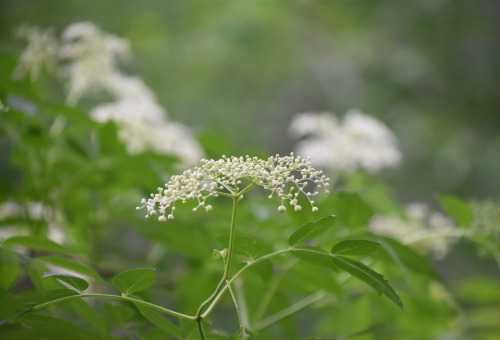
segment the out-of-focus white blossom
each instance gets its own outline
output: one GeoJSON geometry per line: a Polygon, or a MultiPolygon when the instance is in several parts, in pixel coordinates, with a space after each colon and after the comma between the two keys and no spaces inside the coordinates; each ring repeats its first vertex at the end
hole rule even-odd
{"type": "Polygon", "coordinates": [[[206,199],[210,197],[218,197],[219,195],[237,197],[254,186],[259,186],[271,191],[270,198],[275,195],[282,200],[278,210],[283,213],[286,209],[284,202],[288,201],[296,213],[303,209],[298,203],[297,197],[301,193],[305,195],[311,204],[313,213],[317,210],[311,197],[319,193],[318,191],[312,192],[304,190],[310,183],[313,190],[323,188],[328,193],[329,179],[319,171],[313,169],[309,158],[304,159],[299,156],[295,157],[293,153],[289,156],[272,156],[265,160],[254,157],[227,157],[217,160],[201,160],[201,166],[187,170],[181,175],[172,176],[169,182],[165,183],[165,188],[159,187],[156,194],[151,194],[149,199],[142,199],[140,209],[147,207],[147,217],[156,215],[158,208],[159,215],[158,221],[164,221],[174,218],[175,202],[185,203],[189,200],[196,200],[198,204],[194,211],[203,206],[208,211],[212,210],[212,205],[206,205],[206,199]],[[171,209],[166,218],[167,209],[171,209]]]}
{"type": "Polygon", "coordinates": [[[456,227],[452,221],[440,212],[433,211],[424,203],[412,203],[407,205],[406,210],[407,219],[391,216],[376,216],[368,226],[374,233],[391,237],[401,241],[403,244],[413,244],[425,252],[428,252],[437,258],[442,258],[447,254],[450,248],[457,238],[463,236],[462,231],[456,227]]]}
{"type": "MultiPolygon", "coordinates": [[[[91,117],[99,122],[115,121],[119,127],[119,137],[126,144],[128,152],[135,154],[148,150],[163,154],[177,155],[186,164],[193,164],[203,157],[203,152],[187,127],[179,123],[168,121],[166,112],[157,102],[154,94],[140,78],[123,74],[119,68],[119,61],[130,57],[130,47],[127,40],[105,32],[90,22],[81,22],[70,25],[63,33],[60,43],[50,34],[55,44],[48,44],[51,53],[44,53],[42,61],[35,58],[37,51],[43,48],[42,43],[49,38],[48,32],[43,34],[35,28],[28,38],[29,45],[25,52],[26,56],[24,62],[19,65],[20,69],[34,69],[33,74],[39,71],[44,62],[56,68],[56,73],[66,80],[68,89],[67,102],[73,105],[77,103],[83,95],[92,92],[103,91],[112,96],[114,100],[97,106],[90,110],[91,117]]],[[[28,28],[25,32],[31,32],[28,28]]]]}
{"type": "Polygon", "coordinates": [[[361,168],[373,173],[385,167],[394,167],[400,164],[402,156],[398,148],[395,136],[383,123],[372,117],[364,114],[355,108],[347,113],[341,123],[335,116],[329,113],[304,113],[295,117],[290,126],[290,134],[301,139],[296,148],[297,154],[311,156],[315,161],[316,166],[338,171],[351,172],[361,168]]]}
{"type": "Polygon", "coordinates": [[[104,122],[111,120],[117,123],[120,127],[119,136],[126,144],[129,153],[134,154],[149,150],[162,154],[170,154],[178,156],[184,163],[192,164],[198,161],[203,155],[201,148],[193,138],[188,128],[180,123],[167,121],[164,109],[159,105],[150,89],[138,78],[119,75],[110,84],[110,88],[117,98],[116,102],[103,104],[92,109],[91,115],[95,121],[104,122]]]}
{"type": "Polygon", "coordinates": [[[0,111],[2,111],[6,112],[10,109],[8,107],[4,105],[2,101],[0,99],[0,111]]]}
{"type": "MultiPolygon", "coordinates": [[[[43,221],[47,223],[47,238],[57,243],[62,244],[66,239],[64,232],[60,226],[61,220],[61,215],[40,202],[31,202],[25,205],[20,205],[18,202],[8,201],[0,204],[0,220],[6,220],[10,218],[23,218],[32,221],[38,222],[43,221]]],[[[4,240],[13,236],[28,235],[28,230],[24,230],[17,226],[3,226],[0,229],[0,240],[4,240]]]]}
{"type": "Polygon", "coordinates": [[[130,47],[127,40],[104,32],[90,22],[81,22],[70,25],[63,33],[61,45],[58,56],[61,60],[65,62],[64,71],[64,75],[68,81],[68,93],[67,102],[74,105],[80,98],[84,94],[91,91],[109,90],[114,81],[114,77],[121,73],[118,67],[118,60],[130,57],[130,47]]]}
{"type": "Polygon", "coordinates": [[[56,67],[59,44],[52,30],[43,31],[35,27],[21,26],[18,31],[18,35],[28,41],[28,45],[21,55],[18,66],[14,71],[14,78],[19,79],[28,75],[32,81],[36,81],[39,77],[42,69],[44,67],[49,71],[54,71],[56,67]]]}

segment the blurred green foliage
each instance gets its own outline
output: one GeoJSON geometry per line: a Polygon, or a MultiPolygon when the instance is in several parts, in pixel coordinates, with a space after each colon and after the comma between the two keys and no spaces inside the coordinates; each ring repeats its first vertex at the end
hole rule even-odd
{"type": "MultiPolygon", "coordinates": [[[[248,323],[259,329],[255,339],[496,339],[499,330],[500,305],[498,271],[500,260],[499,152],[498,81],[500,69],[498,31],[500,7],[497,1],[434,1],[373,3],[356,1],[112,1],[100,2],[4,0],[0,2],[0,101],[14,98],[18,106],[0,114],[0,203],[14,202],[22,210],[15,215],[0,215],[0,231],[14,232],[0,247],[0,320],[0,337],[18,339],[164,339],[169,338],[198,339],[196,323],[159,314],[141,305],[118,300],[79,299],[61,280],[74,288],[95,293],[118,294],[129,287],[131,268],[149,273],[135,297],[192,315],[213,291],[221,276],[222,260],[211,254],[227,244],[231,202],[220,198],[211,213],[192,212],[189,204],[177,207],[176,219],[165,224],[145,220],[135,206],[171,175],[181,171],[178,158],[147,152],[129,155],[114,123],[98,124],[87,115],[93,99],[85,98],[77,108],[65,105],[62,85],[46,74],[36,83],[11,79],[24,42],[15,38],[15,29],[22,23],[61,30],[75,21],[90,20],[103,29],[130,40],[135,59],[123,66],[129,73],[141,75],[174,120],[193,126],[207,156],[287,153],[293,149],[293,138],[286,133],[292,115],[306,111],[345,111],[355,105],[385,121],[397,134],[406,157],[403,166],[375,178],[358,172],[339,180],[333,194],[318,200],[319,213],[288,211],[281,215],[262,192],[250,192],[240,204],[235,267],[241,268],[250,258],[288,247],[291,239],[305,241],[317,254],[275,257],[244,273],[235,289],[246,304],[248,323]],[[445,259],[431,259],[416,245],[374,233],[368,226],[377,214],[408,219],[403,202],[419,198],[439,207],[462,228],[440,238],[458,240],[445,259]],[[404,303],[404,312],[359,279],[371,274],[364,265],[384,275],[404,303]],[[334,265],[320,254],[347,249],[357,257],[334,265]],[[9,320],[33,306],[60,298],[72,298],[63,303],[9,320]],[[273,317],[302,302],[309,307],[273,323],[273,317]],[[336,214],[334,227],[307,223],[336,214]],[[59,243],[48,238],[54,228],[66,237],[59,243]],[[353,240],[364,240],[360,251],[348,248],[353,240]],[[42,205],[43,216],[33,213],[33,203],[42,205]]],[[[228,293],[204,327],[211,330],[208,338],[229,338],[237,329],[238,322],[228,293]]],[[[396,301],[390,289],[382,292],[396,301]]]]}
{"type": "Polygon", "coordinates": [[[500,44],[497,38],[500,8],[497,1],[422,1],[411,3],[392,0],[381,3],[354,1],[144,1],[68,2],[64,1],[3,0],[0,4],[0,52],[10,54],[18,52],[23,42],[13,40],[15,28],[24,23],[45,28],[54,27],[58,33],[74,21],[90,20],[106,31],[130,39],[135,59],[126,66],[132,74],[140,74],[153,89],[171,117],[196,128],[200,135],[223,133],[239,155],[257,149],[284,154],[292,150],[294,140],[286,133],[291,116],[304,111],[331,111],[342,114],[354,106],[383,120],[396,132],[406,159],[401,169],[386,173],[385,178],[395,185],[398,196],[408,199],[430,199],[434,192],[446,192],[467,197],[498,197],[500,182],[498,175],[500,147],[498,109],[499,101],[497,80],[500,76],[500,44]]]}

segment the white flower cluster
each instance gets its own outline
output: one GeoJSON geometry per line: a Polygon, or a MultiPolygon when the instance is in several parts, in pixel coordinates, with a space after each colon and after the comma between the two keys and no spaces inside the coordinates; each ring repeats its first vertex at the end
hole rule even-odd
{"type": "Polygon", "coordinates": [[[130,47],[128,41],[104,32],[90,22],[80,22],[71,25],[65,29],[62,35],[62,39],[58,57],[67,64],[63,67],[64,75],[68,80],[68,94],[67,101],[71,104],[76,104],[82,95],[90,91],[96,91],[103,90],[108,91],[112,88],[112,84],[116,82],[116,77],[122,76],[118,66],[119,59],[125,59],[130,57],[130,47]]]}
{"type": "Polygon", "coordinates": [[[352,109],[347,113],[342,122],[339,122],[335,116],[329,113],[306,113],[296,116],[290,126],[290,132],[294,137],[303,138],[297,145],[296,152],[300,155],[308,155],[315,159],[315,165],[327,169],[345,172],[352,172],[359,168],[362,168],[373,173],[385,167],[394,167],[400,164],[402,156],[398,148],[395,136],[383,123],[367,115],[356,109],[352,109]]]}
{"type": "Polygon", "coordinates": [[[44,67],[49,71],[54,71],[56,67],[59,44],[52,30],[43,31],[35,27],[21,26],[17,32],[18,36],[28,40],[28,45],[22,54],[18,65],[14,72],[14,78],[19,79],[28,75],[32,81],[36,81],[39,77],[42,69],[44,67]]]}
{"type": "Polygon", "coordinates": [[[99,122],[115,121],[119,126],[119,137],[126,143],[128,152],[134,154],[149,150],[162,154],[170,154],[178,156],[185,164],[193,164],[203,156],[201,148],[193,138],[188,128],[179,123],[168,121],[166,112],[157,102],[154,94],[140,78],[123,74],[119,68],[119,61],[132,57],[128,40],[104,32],[90,22],[80,22],[71,25],[64,30],[60,43],[49,31],[44,33],[37,29],[23,29],[31,34],[27,36],[29,44],[21,59],[18,74],[30,70],[32,77],[37,76],[43,64],[50,64],[67,82],[68,93],[67,102],[72,105],[76,104],[82,96],[90,92],[104,91],[113,96],[116,101],[96,106],[90,110],[91,117],[99,122]]]}
{"type": "Polygon", "coordinates": [[[185,203],[189,200],[196,200],[198,204],[193,210],[203,207],[208,211],[212,209],[211,205],[206,204],[207,198],[221,195],[237,197],[253,186],[259,186],[270,191],[269,199],[275,195],[282,199],[278,211],[283,212],[287,209],[284,204],[286,200],[298,213],[302,208],[298,203],[297,197],[301,192],[305,195],[311,204],[313,213],[318,210],[311,198],[319,192],[306,192],[305,188],[311,184],[314,190],[324,188],[328,193],[329,180],[323,173],[312,168],[310,160],[292,155],[281,157],[277,155],[264,160],[254,157],[227,157],[217,160],[201,160],[201,166],[186,171],[181,175],[175,175],[166,183],[164,188],[158,188],[158,193],[150,195],[149,199],[142,199],[140,209],[147,207],[147,217],[157,214],[157,204],[159,215],[158,221],[164,221],[174,218],[175,202],[185,203]],[[243,190],[241,185],[247,185],[243,190]],[[166,209],[170,209],[168,215],[166,209]]]}
{"type": "Polygon", "coordinates": [[[369,227],[374,233],[387,236],[392,237],[406,244],[414,244],[419,248],[425,252],[430,252],[435,258],[442,258],[447,254],[451,246],[457,238],[460,230],[458,230],[452,221],[440,212],[433,211],[424,203],[410,203],[406,208],[407,219],[390,216],[376,216],[371,222],[369,227]]]}

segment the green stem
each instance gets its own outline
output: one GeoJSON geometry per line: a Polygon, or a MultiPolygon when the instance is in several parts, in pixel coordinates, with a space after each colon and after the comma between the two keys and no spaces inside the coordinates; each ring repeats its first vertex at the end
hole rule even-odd
{"type": "Polygon", "coordinates": [[[286,273],[299,261],[295,258],[286,265],[283,269],[278,275],[274,276],[272,281],[267,287],[267,289],[261,300],[257,310],[254,315],[252,324],[257,324],[262,318],[266,309],[269,304],[272,297],[275,293],[284,278],[286,273]]]}
{"type": "Polygon", "coordinates": [[[212,299],[216,296],[220,289],[222,285],[225,281],[223,277],[210,297],[203,302],[199,307],[197,311],[196,316],[198,318],[200,318],[202,311],[205,306],[212,301],[212,299]]]}
{"type": "Polygon", "coordinates": [[[246,265],[237,272],[232,278],[228,280],[226,284],[212,301],[212,302],[205,312],[201,315],[202,319],[209,315],[215,306],[222,297],[228,288],[228,284],[230,284],[240,276],[244,272],[251,266],[268,259],[285,253],[292,252],[303,252],[312,253],[330,256],[334,257],[334,255],[310,249],[298,248],[293,248],[292,247],[285,249],[281,250],[268,254],[254,260],[246,265]]]}
{"type": "Polygon", "coordinates": [[[251,183],[246,187],[239,192],[239,196],[241,196],[250,190],[257,185],[257,184],[253,182],[251,183]]]}
{"type": "Polygon", "coordinates": [[[226,281],[229,279],[230,269],[233,254],[234,250],[234,242],[235,232],[236,218],[237,206],[240,195],[238,193],[237,195],[233,197],[233,204],[232,215],[230,231],[230,236],[227,256],[227,260],[224,273],[224,280],[226,281]]]}
{"type": "Polygon", "coordinates": [[[217,178],[214,179],[214,180],[229,191],[229,192],[233,197],[235,194],[235,192],[228,186],[217,178]]]}
{"type": "Polygon", "coordinates": [[[250,326],[250,324],[248,314],[248,310],[246,302],[246,300],[243,289],[243,285],[241,279],[239,279],[235,281],[235,291],[236,299],[240,308],[241,319],[243,325],[250,326]]]}
{"type": "Polygon", "coordinates": [[[205,312],[200,316],[203,318],[207,317],[211,312],[215,306],[222,297],[228,288],[228,284],[230,284],[240,276],[245,270],[254,265],[265,260],[276,256],[285,253],[292,251],[292,248],[282,250],[278,251],[268,254],[256,259],[252,262],[249,263],[239,270],[232,278],[228,280],[226,284],[212,301],[212,302],[205,312]]]}
{"type": "Polygon", "coordinates": [[[201,340],[205,340],[205,335],[202,323],[202,318],[197,318],[196,320],[198,328],[200,334],[200,338],[201,340]]]}
{"type": "MultiPolygon", "coordinates": [[[[227,255],[225,261],[224,272],[223,277],[216,288],[213,294],[199,306],[198,310],[196,314],[195,319],[197,323],[201,339],[205,339],[204,331],[202,324],[202,320],[206,317],[207,313],[202,313],[204,308],[208,303],[212,302],[210,306],[214,307],[215,305],[214,301],[219,296],[221,287],[224,282],[226,283],[224,290],[228,287],[231,292],[238,316],[239,321],[241,327],[241,319],[239,309],[230,286],[229,279],[231,262],[234,250],[234,243],[236,220],[237,205],[241,194],[238,194],[236,186],[235,188],[234,195],[231,195],[233,202],[232,216],[231,221],[229,242],[227,255]]],[[[224,185],[229,191],[233,193],[233,191],[229,188],[224,185]]]]}
{"type": "Polygon", "coordinates": [[[255,326],[255,330],[258,331],[288,316],[297,312],[318,301],[322,299],[326,296],[326,291],[319,291],[305,298],[298,301],[286,308],[268,317],[259,323],[255,326]]]}
{"type": "Polygon", "coordinates": [[[98,298],[120,300],[128,301],[134,303],[143,305],[152,309],[154,309],[166,314],[167,314],[181,318],[192,320],[196,320],[196,317],[180,313],[145,301],[125,296],[114,295],[108,294],[79,294],[77,295],[73,295],[50,301],[40,304],[35,306],[29,310],[8,319],[4,322],[10,321],[20,316],[30,312],[38,310],[43,309],[52,305],[68,301],[75,299],[84,298],[98,298]]]}
{"type": "Polygon", "coordinates": [[[235,306],[240,327],[240,329],[244,329],[244,328],[240,312],[239,306],[237,302],[236,297],[230,284],[228,283],[230,282],[226,282],[228,288],[234,304],[235,306]]]}

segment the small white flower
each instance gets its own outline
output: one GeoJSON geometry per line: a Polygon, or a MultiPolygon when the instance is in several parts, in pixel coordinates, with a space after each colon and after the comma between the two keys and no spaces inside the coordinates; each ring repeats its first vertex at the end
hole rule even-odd
{"type": "Polygon", "coordinates": [[[167,209],[171,209],[169,220],[172,215],[177,202],[185,203],[193,196],[198,203],[194,210],[202,206],[208,211],[212,210],[212,205],[206,205],[207,198],[221,195],[242,198],[243,190],[252,186],[259,186],[271,191],[271,197],[275,195],[282,201],[277,211],[282,212],[286,210],[283,203],[288,200],[294,207],[295,212],[301,211],[302,207],[298,205],[296,198],[300,192],[308,199],[314,211],[318,211],[310,197],[319,193],[317,192],[311,193],[304,190],[308,183],[318,187],[324,187],[326,193],[329,179],[319,171],[312,168],[309,158],[304,159],[299,156],[295,157],[293,153],[288,156],[281,157],[277,155],[264,160],[254,157],[227,157],[217,160],[201,160],[201,166],[187,170],[181,175],[172,176],[170,181],[166,183],[164,188],[158,188],[158,192],[151,194],[148,200],[142,199],[140,208],[148,208],[147,216],[155,215],[157,209],[162,217],[166,214],[167,209]]]}

